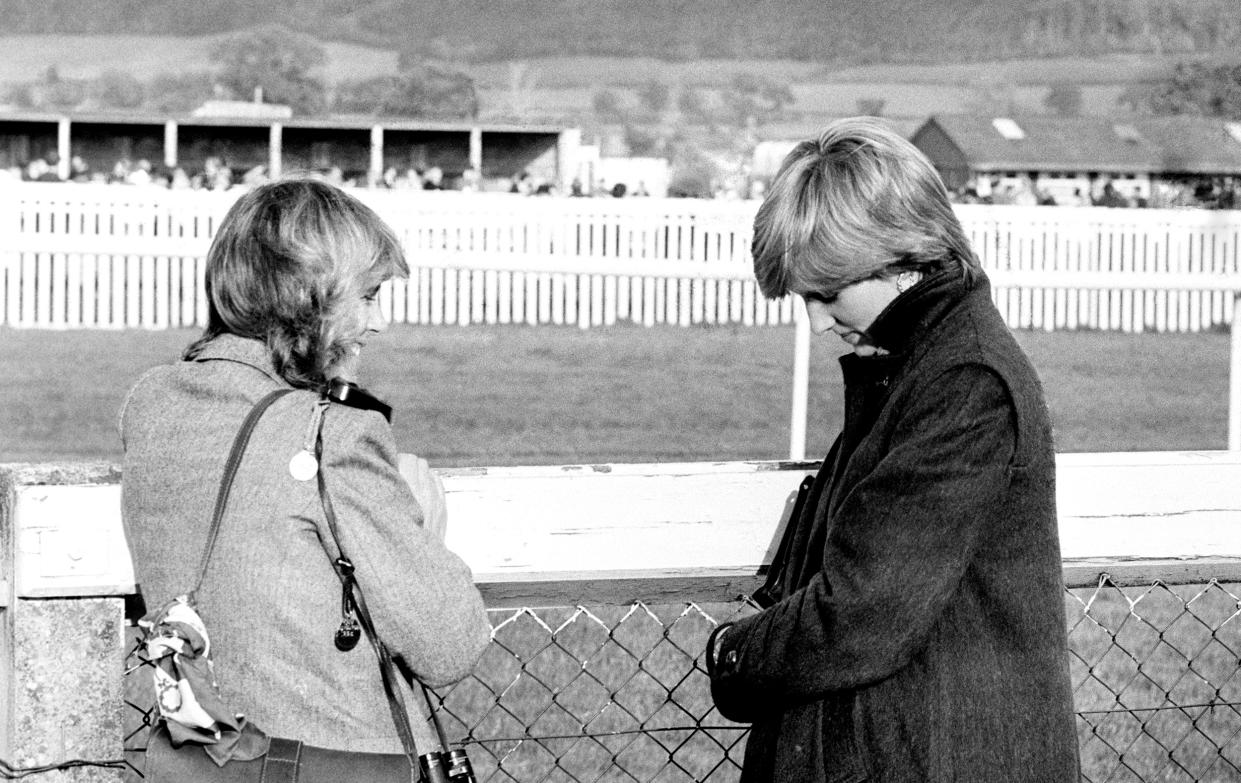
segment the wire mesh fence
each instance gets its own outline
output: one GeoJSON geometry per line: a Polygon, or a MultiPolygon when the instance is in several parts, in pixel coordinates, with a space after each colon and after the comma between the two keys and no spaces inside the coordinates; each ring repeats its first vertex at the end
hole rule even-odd
{"type": "MultiPolygon", "coordinates": [[[[712,706],[702,653],[708,635],[717,624],[757,611],[747,599],[736,602],[492,610],[493,639],[472,676],[435,694],[448,738],[467,746],[479,782],[492,783],[735,781],[739,776],[746,727],[724,720],[712,706]]],[[[1121,587],[1104,577],[1096,587],[1066,590],[1070,655],[1084,783],[1241,782],[1241,584],[1215,582],[1175,586],[1159,581],[1137,587],[1121,587]]],[[[126,749],[138,779],[147,728],[153,719],[146,666],[135,648],[127,668],[126,749]]]]}

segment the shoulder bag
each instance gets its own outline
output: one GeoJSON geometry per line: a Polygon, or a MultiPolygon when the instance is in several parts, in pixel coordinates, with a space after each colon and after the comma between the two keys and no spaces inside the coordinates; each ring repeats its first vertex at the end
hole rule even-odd
{"type": "MultiPolygon", "coordinates": [[[[475,779],[463,749],[418,754],[399,683],[396,660],[375,632],[350,560],[340,549],[336,519],[322,470],[317,470],[318,488],[332,540],[321,541],[342,583],[344,620],[335,640],[341,650],[351,649],[361,632],[366,635],[377,656],[385,692],[404,753],[394,754],[365,753],[318,748],[293,739],[271,737],[223,705],[211,668],[209,638],[194,603],[213,550],[235,475],[254,427],[268,406],[294,389],[280,389],[267,395],[252,408],[233,442],[217,496],[207,541],[192,592],[177,598],[142,619],[143,641],[154,672],[160,717],[149,734],[142,775],[153,783],[194,781],[205,783],[334,783],[344,780],[364,780],[376,783],[472,783],[475,779]]],[[[422,693],[443,749],[447,747],[443,732],[424,685],[415,683],[422,693]]],[[[322,412],[318,409],[315,444],[316,468],[322,454],[322,412]]],[[[325,409],[329,403],[325,397],[318,404],[325,409]]]]}

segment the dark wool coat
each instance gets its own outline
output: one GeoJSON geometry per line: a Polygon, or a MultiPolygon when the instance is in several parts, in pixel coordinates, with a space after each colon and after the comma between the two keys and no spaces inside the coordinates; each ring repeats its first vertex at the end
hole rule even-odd
{"type": "Polygon", "coordinates": [[[1078,756],[1070,683],[1054,487],[1054,456],[1048,415],[1037,375],[994,308],[985,276],[969,284],[956,272],[928,277],[892,302],[871,328],[870,337],[890,355],[841,358],[845,383],[845,426],[812,485],[801,518],[794,523],[774,605],[718,631],[720,650],[711,674],[714,701],[724,717],[753,724],[746,749],[742,781],[913,783],[1069,783],[1078,779],[1078,756]]]}

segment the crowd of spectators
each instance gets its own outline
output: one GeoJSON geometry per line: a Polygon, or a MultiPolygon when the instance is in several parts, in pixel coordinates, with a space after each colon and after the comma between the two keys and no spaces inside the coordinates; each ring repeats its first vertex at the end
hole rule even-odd
{"type": "Polygon", "coordinates": [[[239,176],[218,157],[207,157],[201,168],[191,172],[180,166],[168,167],[154,164],[147,158],[120,158],[107,170],[93,169],[80,155],[74,155],[69,161],[68,176],[62,178],[59,172],[59,157],[54,151],[44,156],[33,159],[24,165],[15,165],[0,169],[0,180],[86,183],[160,187],[174,189],[226,190],[237,185],[248,187],[267,180],[266,167],[257,166],[243,172],[239,176]]]}
{"type": "MultiPolygon", "coordinates": [[[[59,155],[53,151],[44,156],[34,158],[24,165],[0,166],[0,181],[72,182],[157,187],[178,190],[206,190],[221,191],[233,188],[249,188],[269,180],[268,166],[258,165],[240,171],[228,165],[221,156],[206,157],[200,168],[158,165],[145,158],[120,158],[108,169],[93,169],[81,155],[74,155],[69,161],[67,177],[60,177],[59,155]]],[[[439,166],[433,165],[422,169],[410,167],[402,170],[390,165],[376,179],[364,171],[347,171],[338,166],[331,166],[315,171],[325,179],[341,187],[369,187],[377,189],[474,192],[483,191],[535,196],[552,195],[568,195],[576,197],[639,197],[651,195],[641,180],[632,186],[623,182],[607,183],[601,178],[591,186],[584,185],[581,179],[575,179],[566,192],[555,182],[524,170],[509,179],[495,178],[485,180],[477,169],[471,168],[448,174],[439,166]]]]}
{"type": "MultiPolygon", "coordinates": [[[[973,187],[962,187],[952,194],[955,203],[1004,204],[1023,206],[1094,206],[1128,208],[1172,208],[1241,209],[1241,178],[1202,178],[1156,181],[1143,188],[1133,180],[1098,180],[1078,188],[1054,180],[1049,188],[1028,177],[982,183],[984,193],[973,187]]],[[[269,180],[268,167],[262,164],[238,171],[219,156],[207,157],[199,168],[157,165],[147,158],[120,158],[107,170],[94,169],[78,154],[69,159],[67,178],[60,177],[59,156],[53,151],[21,165],[0,166],[0,181],[99,183],[159,187],[177,190],[223,190],[252,187],[269,180]]],[[[601,179],[591,184],[575,178],[566,193],[555,183],[522,171],[510,179],[485,179],[473,167],[449,176],[440,166],[400,169],[390,165],[376,179],[364,171],[346,171],[336,165],[316,172],[330,182],[345,187],[371,187],[379,189],[478,192],[507,192],[520,195],[567,195],[575,197],[638,197],[650,195],[644,184],[608,183],[601,179]]],[[[743,196],[724,189],[711,194],[716,198],[763,198],[762,180],[755,180],[743,196]]]]}
{"type": "Polygon", "coordinates": [[[1141,187],[1132,180],[1118,182],[1108,179],[1089,187],[1060,188],[1054,192],[1027,177],[1014,182],[994,183],[983,196],[973,187],[961,188],[951,195],[956,203],[1005,204],[1023,206],[1096,206],[1118,208],[1180,208],[1241,209],[1241,196],[1238,192],[1239,184],[1235,178],[1221,178],[1157,180],[1147,188],[1141,187]]]}
{"type": "MultiPolygon", "coordinates": [[[[216,156],[206,158],[200,168],[156,165],[146,158],[120,158],[107,170],[93,169],[80,155],[74,155],[69,162],[67,178],[59,174],[59,156],[53,151],[44,156],[35,158],[23,165],[0,166],[0,181],[61,182],[148,186],[180,190],[228,190],[232,188],[249,188],[270,180],[267,165],[257,165],[241,170],[229,166],[223,158],[216,156]]],[[[474,191],[482,189],[481,178],[476,170],[469,169],[454,177],[448,177],[440,167],[432,166],[422,170],[411,168],[401,173],[394,167],[387,168],[374,183],[366,172],[348,172],[335,165],[315,171],[331,183],[344,187],[369,187],[410,190],[449,190],[474,191]]]]}

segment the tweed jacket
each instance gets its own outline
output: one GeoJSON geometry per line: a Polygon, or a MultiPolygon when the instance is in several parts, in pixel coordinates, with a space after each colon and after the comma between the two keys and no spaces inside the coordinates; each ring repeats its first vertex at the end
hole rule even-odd
{"type": "MultiPolygon", "coordinates": [[[[288,462],[306,444],[317,394],[301,390],[278,399],[259,421],[238,471],[229,504],[198,600],[200,612],[210,633],[215,670],[225,701],[271,735],[295,738],[320,747],[375,752],[401,752],[373,650],[365,641],[346,654],[334,648],[334,634],[341,621],[341,586],[320,540],[331,540],[314,480],[296,480],[288,462]]],[[[263,343],[226,334],[210,342],[196,359],[150,369],[129,392],[120,417],[124,445],[123,518],[140,588],[149,609],[191,589],[204,546],[215,497],[233,439],[251,406],[270,391],[289,385],[275,373],[263,343]]],[[[335,508],[342,549],[352,560],[378,634],[428,684],[441,685],[467,676],[489,640],[490,625],[466,564],[423,527],[420,508],[397,467],[397,449],[390,426],[380,413],[332,404],[324,415],[322,471],[335,508]]],[[[428,739],[427,726],[414,719],[416,738],[428,739]]]]}
{"type": "Polygon", "coordinates": [[[1069,677],[1063,589],[1054,497],[1054,456],[1048,415],[1037,376],[992,304],[985,276],[969,284],[958,273],[930,276],[895,300],[872,325],[869,337],[889,355],[843,357],[845,417],[843,430],[814,480],[800,519],[794,522],[773,605],[713,634],[712,695],[724,717],[753,724],[747,743],[742,781],[911,783],[1072,783],[1078,779],[1078,756],[1069,677]]]}

